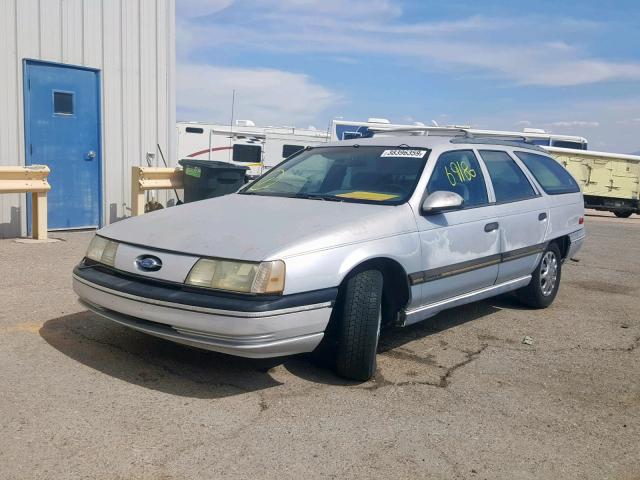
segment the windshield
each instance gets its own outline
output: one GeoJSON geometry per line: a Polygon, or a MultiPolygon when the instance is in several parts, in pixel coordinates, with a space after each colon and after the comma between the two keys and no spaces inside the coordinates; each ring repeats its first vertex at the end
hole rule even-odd
{"type": "Polygon", "coordinates": [[[341,146],[337,147],[324,147],[307,150],[279,165],[240,192],[246,194],[367,203],[394,205],[406,202],[413,192],[422,172],[428,156],[428,150],[423,148],[385,147],[373,146],[341,146]]]}

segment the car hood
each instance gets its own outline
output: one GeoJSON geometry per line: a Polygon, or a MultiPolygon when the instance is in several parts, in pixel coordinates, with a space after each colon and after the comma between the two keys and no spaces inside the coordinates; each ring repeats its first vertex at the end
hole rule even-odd
{"type": "Polygon", "coordinates": [[[415,231],[416,226],[410,205],[391,206],[237,194],[232,194],[221,197],[168,208],[118,222],[101,229],[99,234],[110,239],[149,247],[203,256],[258,261],[281,258],[321,249],[415,231]]]}

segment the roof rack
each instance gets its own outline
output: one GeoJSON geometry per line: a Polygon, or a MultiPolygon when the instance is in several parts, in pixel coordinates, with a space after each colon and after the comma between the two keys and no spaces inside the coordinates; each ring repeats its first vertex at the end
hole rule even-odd
{"type": "Polygon", "coordinates": [[[393,127],[389,128],[381,127],[368,127],[368,130],[373,133],[407,134],[427,136],[431,135],[436,136],[448,136],[455,137],[450,140],[451,143],[497,144],[506,146],[517,147],[546,152],[543,148],[530,142],[525,135],[508,135],[488,133],[474,133],[465,128],[458,127],[413,126],[407,127],[393,127]]]}
{"type": "Polygon", "coordinates": [[[453,136],[459,136],[472,137],[473,135],[467,129],[455,127],[418,126],[394,127],[388,128],[382,127],[366,127],[369,131],[374,133],[407,134],[420,135],[427,136],[432,135],[453,136]]]}
{"type": "Polygon", "coordinates": [[[522,141],[518,139],[514,139],[513,137],[503,137],[499,138],[490,136],[488,137],[456,137],[451,139],[450,142],[455,144],[460,143],[475,144],[498,145],[529,149],[545,153],[549,153],[544,148],[526,141],[522,141]]]}

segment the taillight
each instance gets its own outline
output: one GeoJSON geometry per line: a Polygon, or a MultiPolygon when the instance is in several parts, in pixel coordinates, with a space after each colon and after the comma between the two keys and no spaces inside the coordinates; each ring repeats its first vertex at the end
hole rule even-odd
{"type": "Polygon", "coordinates": [[[581,225],[584,224],[584,217],[580,217],[578,222],[580,226],[581,225]]]}

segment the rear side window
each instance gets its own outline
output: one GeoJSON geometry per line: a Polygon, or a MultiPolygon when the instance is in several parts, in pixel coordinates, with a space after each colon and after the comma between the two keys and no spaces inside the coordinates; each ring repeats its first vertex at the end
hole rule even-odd
{"type": "Polygon", "coordinates": [[[449,191],[457,193],[464,199],[463,207],[470,207],[483,205],[488,203],[485,181],[478,161],[474,154],[471,150],[458,150],[443,153],[438,159],[430,178],[427,188],[427,193],[432,193],[436,191],[449,191]]]}
{"type": "Polygon", "coordinates": [[[300,151],[304,149],[305,147],[300,145],[296,145],[284,144],[282,150],[282,156],[283,158],[287,158],[300,151]]]}
{"type": "Polygon", "coordinates": [[[233,147],[233,162],[252,163],[261,163],[261,147],[256,145],[234,144],[233,147]]]}
{"type": "Polygon", "coordinates": [[[493,186],[496,198],[496,202],[500,203],[517,201],[529,198],[535,197],[536,193],[523,172],[513,159],[505,151],[495,151],[481,150],[480,154],[487,167],[493,186]]]}
{"type": "Polygon", "coordinates": [[[516,156],[522,161],[529,170],[546,193],[552,195],[570,193],[576,193],[580,191],[578,184],[570,174],[557,162],[551,158],[546,156],[525,152],[515,152],[516,156]]]}

